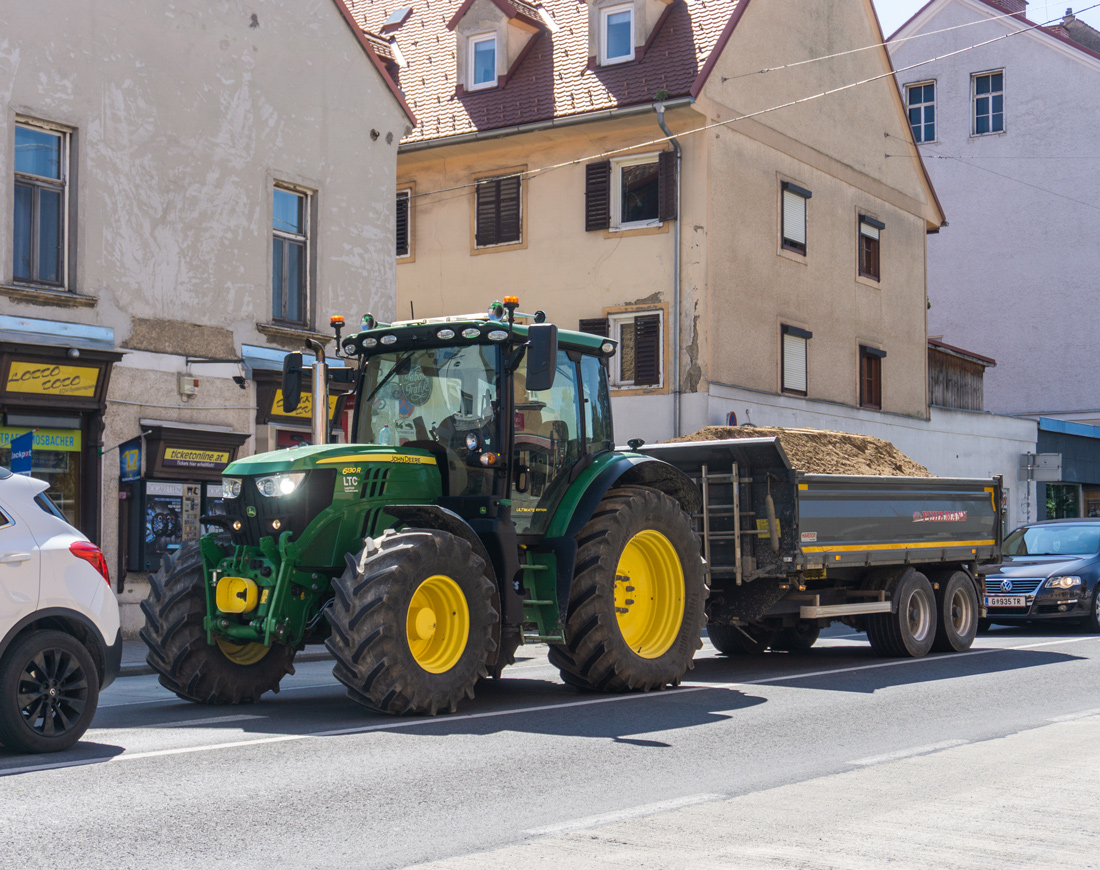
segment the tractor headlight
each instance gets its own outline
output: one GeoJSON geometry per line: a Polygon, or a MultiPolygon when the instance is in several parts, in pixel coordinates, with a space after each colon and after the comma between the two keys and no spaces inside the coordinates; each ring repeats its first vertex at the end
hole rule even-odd
{"type": "Polygon", "coordinates": [[[240,496],[242,482],[241,478],[222,477],[222,497],[228,499],[234,499],[240,496]]]}
{"type": "Polygon", "coordinates": [[[465,435],[465,443],[468,451],[475,452],[481,448],[481,440],[477,432],[471,431],[465,435]]]}
{"type": "Polygon", "coordinates": [[[1082,583],[1080,576],[1059,576],[1047,579],[1044,585],[1047,588],[1064,589],[1068,589],[1082,583]]]}
{"type": "Polygon", "coordinates": [[[296,491],[305,477],[305,472],[297,472],[272,475],[258,478],[256,484],[258,490],[264,497],[281,497],[290,495],[296,491]]]}

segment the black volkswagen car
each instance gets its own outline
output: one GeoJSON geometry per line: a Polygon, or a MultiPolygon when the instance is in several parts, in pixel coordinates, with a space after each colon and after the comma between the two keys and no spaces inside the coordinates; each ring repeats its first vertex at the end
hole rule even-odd
{"type": "Polygon", "coordinates": [[[1016,624],[1054,619],[1079,620],[1089,632],[1100,632],[1100,519],[1079,518],[1036,522],[1017,529],[1003,541],[1003,562],[984,578],[984,586],[987,614],[986,624],[1016,624]]]}

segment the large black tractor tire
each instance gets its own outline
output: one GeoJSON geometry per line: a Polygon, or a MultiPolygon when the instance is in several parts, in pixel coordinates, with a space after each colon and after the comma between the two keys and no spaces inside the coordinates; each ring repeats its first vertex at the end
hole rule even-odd
{"type": "Polygon", "coordinates": [[[922,657],[930,651],[936,634],[937,614],[936,600],[931,584],[923,574],[910,570],[897,584],[892,595],[897,604],[896,612],[870,615],[867,619],[867,633],[872,649],[877,655],[885,657],[922,657]]]}
{"type": "Polygon", "coordinates": [[[755,625],[730,626],[712,623],[708,623],[707,628],[708,637],[719,652],[725,655],[756,655],[764,653],[772,644],[777,632],[755,625]]]}
{"type": "Polygon", "coordinates": [[[935,592],[938,614],[935,637],[932,646],[932,651],[945,652],[961,652],[970,648],[978,631],[979,605],[975,584],[965,572],[956,570],[939,572],[931,577],[937,587],[935,592]]]}
{"type": "Polygon", "coordinates": [[[159,675],[160,683],[184,700],[213,705],[253,703],[268,691],[277,692],[284,676],[294,673],[293,662],[296,649],[280,643],[267,647],[259,643],[236,644],[223,639],[209,645],[203,623],[206,613],[206,600],[200,547],[198,543],[183,545],[174,561],[166,558],[160,569],[150,577],[150,593],[140,605],[146,620],[139,634],[149,649],[145,660],[159,675]]]}
{"type": "Polygon", "coordinates": [[[61,631],[41,630],[25,635],[14,643],[0,661],[0,742],[13,751],[33,753],[60,751],[71,747],[87,730],[95,713],[99,695],[99,676],[91,655],[77,639],[61,631]]]}
{"type": "Polygon", "coordinates": [[[464,539],[446,532],[427,529],[408,529],[401,532],[388,532],[376,543],[370,539],[362,552],[347,555],[347,568],[333,584],[335,599],[325,614],[333,630],[325,644],[336,660],[332,673],[347,689],[348,697],[372,709],[391,714],[454,712],[460,700],[473,697],[476,681],[488,677],[488,668],[495,658],[500,596],[483,560],[464,539]]]}
{"type": "Polygon", "coordinates": [[[657,490],[630,486],[610,490],[577,537],[578,550],[564,634],[566,643],[550,645],[549,660],[561,671],[564,682],[574,687],[605,692],[646,691],[679,684],[700,647],[707,591],[699,545],[688,516],[674,499],[657,490]]]}
{"type": "Polygon", "coordinates": [[[796,625],[780,630],[771,645],[772,649],[796,653],[808,653],[820,637],[820,628],[813,622],[806,620],[800,620],[796,625]]]}

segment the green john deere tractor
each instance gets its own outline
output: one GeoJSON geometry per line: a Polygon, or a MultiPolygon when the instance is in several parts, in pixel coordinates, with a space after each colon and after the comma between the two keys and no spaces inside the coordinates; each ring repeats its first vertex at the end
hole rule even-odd
{"type": "MultiPolygon", "coordinates": [[[[498,677],[522,642],[543,641],[566,683],[581,689],[614,692],[657,689],[680,681],[699,645],[707,592],[699,546],[689,515],[700,507],[698,490],[683,473],[662,461],[614,449],[607,370],[617,344],[605,337],[557,330],[540,311],[516,323],[517,299],[510,297],[479,315],[385,324],[363,317],[362,331],[342,338],[336,321],[337,352],[354,364],[331,372],[355,392],[354,444],[325,444],[327,403],[314,400],[313,444],[236,460],[223,473],[226,516],[203,518],[221,528],[178,554],[152,577],[142,633],[161,683],[184,699],[213,704],[249,702],[275,690],[305,643],[325,641],[335,659],[334,674],[356,702],[394,714],[451,711],[485,677],[498,677]]],[[[303,370],[300,354],[290,354],[284,367],[284,402],[296,408],[303,370]]],[[[328,370],[320,344],[314,343],[313,396],[327,395],[328,370]]]]}

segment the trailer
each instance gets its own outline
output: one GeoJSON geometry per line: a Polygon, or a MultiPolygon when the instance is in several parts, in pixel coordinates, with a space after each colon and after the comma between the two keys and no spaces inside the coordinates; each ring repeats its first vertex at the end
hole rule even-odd
{"type": "Polygon", "coordinates": [[[1001,478],[980,479],[812,474],[793,468],[777,437],[645,445],[639,452],[670,464],[689,476],[700,489],[702,506],[692,517],[701,542],[710,594],[707,605],[707,633],[714,646],[724,654],[761,652],[769,648],[796,651],[810,649],[822,628],[837,620],[867,634],[873,651],[882,656],[921,656],[931,651],[963,651],[971,646],[984,611],[979,584],[979,566],[1001,560],[1001,478]]]}

